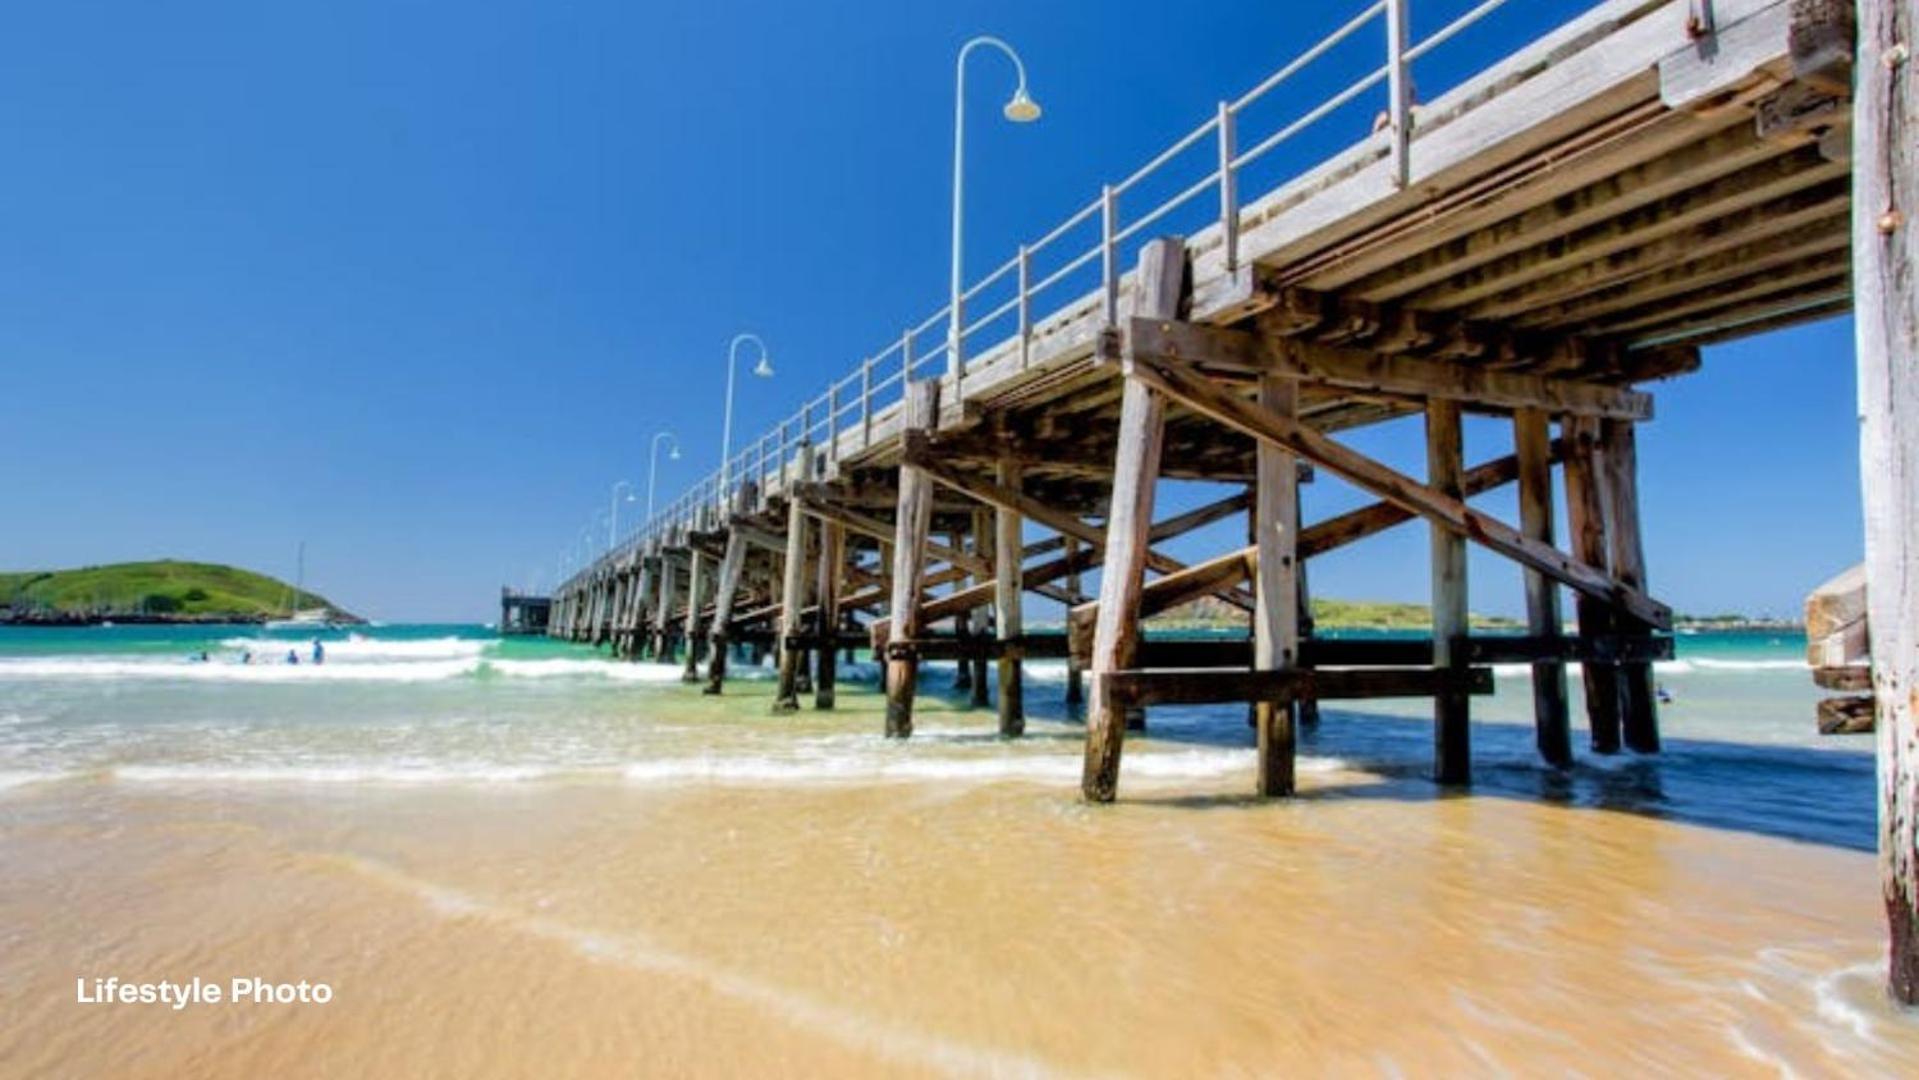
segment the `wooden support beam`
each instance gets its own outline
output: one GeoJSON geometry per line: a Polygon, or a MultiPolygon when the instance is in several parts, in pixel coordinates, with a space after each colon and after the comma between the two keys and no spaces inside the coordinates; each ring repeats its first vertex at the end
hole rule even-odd
{"type": "Polygon", "coordinates": [[[690,557],[688,576],[688,598],[684,621],[685,654],[682,681],[690,684],[699,682],[699,647],[698,624],[701,607],[701,590],[705,573],[705,554],[698,549],[694,549],[690,557]]]}
{"type": "MultiPolygon", "coordinates": [[[[786,639],[806,633],[802,618],[807,571],[808,518],[799,499],[789,499],[787,509],[787,530],[782,581],[780,636],[778,660],[778,683],[772,709],[776,714],[797,711],[801,650],[786,639]]],[[[801,476],[811,475],[813,447],[803,442],[797,450],[801,476]]]]}
{"type": "MultiPolygon", "coordinates": [[[[1583,418],[1569,417],[1562,421],[1563,440],[1568,450],[1564,470],[1568,523],[1574,555],[1592,566],[1607,566],[1610,554],[1607,536],[1596,424],[1583,418]]],[[[1600,753],[1616,753],[1620,748],[1619,688],[1615,664],[1591,661],[1581,664],[1592,749],[1600,753]]],[[[1616,629],[1612,609],[1597,597],[1582,595],[1576,599],[1577,624],[1581,636],[1609,635],[1616,629]]]]}
{"type": "MultiPolygon", "coordinates": [[[[993,532],[995,548],[994,604],[996,611],[996,636],[1003,646],[997,661],[998,718],[1001,737],[1017,737],[1023,734],[1025,725],[1022,669],[1023,653],[1018,644],[1023,632],[1023,582],[1022,519],[1018,512],[999,506],[995,511],[993,532]]],[[[1020,490],[1021,465],[1012,457],[1004,457],[999,464],[997,479],[999,486],[1011,490],[1020,490]]]]}
{"type": "MultiPolygon", "coordinates": [[[[837,632],[840,621],[840,591],[844,561],[844,529],[836,523],[824,522],[820,527],[817,594],[817,633],[823,637],[837,632]]],[[[825,710],[834,709],[836,702],[837,660],[838,650],[827,644],[814,650],[816,668],[814,684],[815,708],[825,710]]]]}
{"type": "Polygon", "coordinates": [[[729,534],[718,577],[714,600],[714,612],[709,631],[708,682],[704,692],[713,695],[722,694],[727,662],[727,655],[734,604],[739,591],[740,580],[750,540],[736,527],[729,534]]]}
{"type": "Polygon", "coordinates": [[[1650,394],[1571,379],[1501,371],[1450,361],[1393,356],[1206,325],[1134,318],[1129,325],[1127,347],[1136,362],[1170,361],[1195,366],[1209,373],[1239,376],[1277,375],[1309,385],[1421,399],[1442,398],[1480,409],[1540,408],[1552,411],[1640,419],[1651,418],[1650,394]]]}
{"type": "MultiPolygon", "coordinates": [[[[1293,455],[1283,447],[1261,441],[1256,447],[1255,504],[1253,510],[1255,559],[1254,671],[1281,672],[1296,669],[1299,660],[1298,521],[1298,465],[1293,455]]],[[[1263,797],[1290,796],[1295,790],[1295,711],[1293,702],[1259,701],[1255,706],[1257,753],[1256,793],[1263,797]]],[[[1258,406],[1265,412],[1291,420],[1297,419],[1299,383],[1268,373],[1258,380],[1258,406]]]]}
{"type": "MultiPolygon", "coordinates": [[[[1552,469],[1552,445],[1549,416],[1537,410],[1519,410],[1514,413],[1514,438],[1518,471],[1521,530],[1528,538],[1549,545],[1554,544],[1552,469]]],[[[1565,665],[1549,659],[1531,665],[1537,748],[1543,759],[1554,767],[1565,768],[1572,764],[1565,665]]],[[[1529,634],[1539,638],[1555,637],[1562,633],[1558,586],[1536,569],[1523,569],[1529,634]]]]}
{"type": "Polygon", "coordinates": [[[1919,289],[1919,152],[1912,135],[1919,130],[1919,21],[1909,0],[1857,0],[1858,76],[1854,112],[1853,278],[1856,302],[1855,331],[1861,423],[1860,449],[1880,800],[1880,866],[1891,941],[1889,983],[1893,996],[1908,1005],[1919,1003],[1919,289]]]}
{"type": "MultiPolygon", "coordinates": [[[[919,603],[926,558],[925,547],[930,529],[934,495],[933,481],[919,467],[903,463],[899,470],[896,522],[893,555],[891,610],[897,635],[905,641],[920,635],[919,603]]],[[[886,710],[885,733],[890,737],[908,738],[912,732],[912,704],[918,678],[918,660],[911,657],[888,658],[885,671],[886,710]]],[[[906,385],[901,417],[901,433],[926,432],[938,423],[939,381],[927,380],[906,385]]]]}
{"type": "MultiPolygon", "coordinates": [[[[1105,539],[1098,528],[1021,492],[1008,490],[1000,485],[968,475],[938,461],[936,453],[926,441],[908,438],[903,458],[942,483],[993,507],[1007,508],[1058,532],[1098,547],[1103,545],[1105,539]]],[[[1146,545],[1143,556],[1147,566],[1162,574],[1175,573],[1186,568],[1184,563],[1153,551],[1146,545]]],[[[1251,610],[1250,599],[1228,592],[1221,599],[1244,610],[1251,610]]],[[[1150,544],[1150,536],[1142,537],[1143,543],[1150,544]]]]}
{"type": "MultiPolygon", "coordinates": [[[[1165,423],[1165,399],[1151,384],[1128,374],[1123,390],[1110,510],[1103,545],[1106,551],[1092,661],[1096,692],[1086,721],[1087,737],[1081,792],[1089,801],[1110,802],[1115,797],[1126,721],[1126,706],[1115,701],[1102,679],[1131,666],[1140,636],[1138,613],[1145,572],[1150,562],[1149,538],[1165,423]]],[[[1135,276],[1134,312],[1149,319],[1177,319],[1187,274],[1183,239],[1158,238],[1142,246],[1135,276]]],[[[1067,532],[1094,543],[1099,539],[1067,532]]]]}
{"type": "MultiPolygon", "coordinates": [[[[843,506],[830,505],[814,497],[800,500],[802,508],[809,515],[838,524],[849,532],[888,542],[894,538],[896,530],[894,525],[843,506]]],[[[926,544],[928,557],[983,576],[990,574],[990,566],[986,561],[955,546],[930,541],[926,544]]]]}
{"type": "Polygon", "coordinates": [[[1285,447],[1382,498],[1394,502],[1511,559],[1541,571],[1588,596],[1626,610],[1659,629],[1671,628],[1671,611],[1639,590],[1628,588],[1601,569],[1526,537],[1509,525],[1467,505],[1462,499],[1439,492],[1298,422],[1273,416],[1220,388],[1191,367],[1175,361],[1127,359],[1127,377],[1137,379],[1232,428],[1285,447]]]}
{"type": "MultiPolygon", "coordinates": [[[[1140,592],[1138,618],[1146,619],[1202,597],[1216,594],[1253,578],[1257,551],[1249,547],[1188,566],[1179,571],[1145,583],[1140,592]]],[[[1068,633],[1074,655],[1090,657],[1101,604],[1096,600],[1078,605],[1069,610],[1067,619],[1068,633]]]]}
{"type": "MultiPolygon", "coordinates": [[[[1065,703],[1069,709],[1076,709],[1084,704],[1084,676],[1082,667],[1077,658],[1069,657],[1065,698],[1065,703]]],[[[1081,593],[1080,569],[1078,563],[1080,541],[1072,537],[1065,537],[1065,560],[1069,567],[1066,580],[1068,591],[1077,595],[1081,593]]],[[[1088,549],[1096,554],[1103,554],[1097,549],[1088,549]]]]}
{"type": "MultiPolygon", "coordinates": [[[[1450,671],[1465,667],[1465,637],[1468,632],[1468,593],[1465,536],[1436,522],[1431,523],[1432,611],[1435,670],[1450,671]]],[[[1460,409],[1456,401],[1432,400],[1426,406],[1427,480],[1433,492],[1463,502],[1463,438],[1460,409]]],[[[1471,770],[1469,699],[1463,694],[1444,689],[1435,695],[1435,778],[1440,784],[1461,785],[1469,783],[1471,770]]]]}
{"type": "Polygon", "coordinates": [[[1480,696],[1493,693],[1492,670],[1481,666],[1452,670],[1423,667],[1328,670],[1223,670],[1211,667],[1191,669],[1167,668],[1122,670],[1095,677],[1096,704],[1102,695],[1113,708],[1246,702],[1282,704],[1308,697],[1317,700],[1364,699],[1435,696],[1445,693],[1480,696]]]}
{"type": "MultiPolygon", "coordinates": [[[[1606,420],[1600,426],[1609,547],[1613,570],[1622,582],[1643,590],[1647,585],[1638,496],[1635,427],[1627,421],[1606,420]]],[[[1636,661],[1620,663],[1618,672],[1623,741],[1627,749],[1649,754],[1660,749],[1655,686],[1651,664],[1636,661]]],[[[1627,616],[1615,616],[1620,632],[1648,632],[1649,628],[1627,616]]]]}
{"type": "Polygon", "coordinates": [[[653,660],[658,661],[667,661],[670,647],[670,631],[669,618],[672,604],[677,588],[678,560],[662,557],[659,561],[659,582],[655,615],[653,626],[653,660]]]}

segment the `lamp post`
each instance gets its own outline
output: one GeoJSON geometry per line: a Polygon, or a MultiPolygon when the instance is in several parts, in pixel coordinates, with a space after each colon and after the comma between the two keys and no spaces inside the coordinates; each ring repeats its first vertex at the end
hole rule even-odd
{"type": "Polygon", "coordinates": [[[948,339],[948,371],[958,380],[963,364],[961,341],[964,327],[962,245],[963,230],[965,79],[967,57],[974,49],[983,46],[997,49],[1011,59],[1017,74],[1017,87],[1002,111],[1009,122],[1024,123],[1038,120],[1042,111],[1028,94],[1025,68],[1020,57],[1010,45],[995,37],[983,35],[970,39],[959,50],[956,66],[952,205],[951,223],[952,227],[948,339]]]}
{"type": "Polygon", "coordinates": [[[739,345],[751,341],[759,350],[759,360],[753,371],[755,375],[764,378],[774,375],[765,343],[756,334],[744,332],[735,335],[729,346],[727,387],[723,426],[723,437],[721,477],[721,493],[724,498],[730,476],[730,437],[739,345]]]}
{"type": "Polygon", "coordinates": [[[621,501],[620,496],[620,489],[627,488],[627,494],[624,501],[631,502],[635,501],[631,482],[626,480],[615,481],[612,487],[607,538],[607,551],[611,551],[615,543],[617,534],[618,508],[621,501]]]}
{"type": "Polygon", "coordinates": [[[653,517],[657,477],[657,462],[660,443],[664,440],[670,443],[669,460],[679,460],[680,450],[676,437],[669,431],[663,430],[655,434],[651,446],[645,522],[651,524],[653,517]]]}

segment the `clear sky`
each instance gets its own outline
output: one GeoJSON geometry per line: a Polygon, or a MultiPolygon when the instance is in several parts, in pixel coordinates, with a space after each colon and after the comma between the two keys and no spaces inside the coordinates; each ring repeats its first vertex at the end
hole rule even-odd
{"type": "MultiPolygon", "coordinates": [[[[988,55],[972,68],[968,251],[974,268],[995,264],[1255,83],[1358,3],[831,3],[434,0],[67,2],[13,7],[0,53],[0,570],[167,556],[227,561],[290,576],[297,543],[308,543],[308,584],[350,609],[389,619],[491,619],[500,583],[550,583],[561,548],[578,539],[618,478],[644,481],[650,436],[674,429],[686,457],[661,464],[661,498],[717,465],[725,343],[747,328],[769,341],[779,376],[743,382],[735,434],[755,433],[940,305],[946,282],[953,50],[972,33],[1000,33],[1023,52],[1046,117],[1032,126],[998,120],[1011,73],[988,55]]],[[[1654,592],[1682,611],[1794,612],[1809,587],[1858,558],[1860,537],[1850,325],[1840,320],[1708,352],[1704,373],[1656,388],[1659,415],[1640,438],[1654,592]]],[[[1315,592],[1352,598],[1424,599],[1427,573],[1424,531],[1414,527],[1316,564],[1315,592]]],[[[1439,52],[1417,73],[1423,90],[1440,88],[1582,7],[1573,0],[1528,0],[1439,52]]],[[[1475,555],[1473,608],[1517,610],[1518,571],[1475,555]]],[[[1409,466],[1421,460],[1416,424],[1370,432],[1358,444],[1409,466]]],[[[1300,84],[1320,95],[1363,70],[1355,53],[1300,84]]],[[[1413,0],[1421,33],[1467,8],[1466,0],[1413,0]]],[[[1505,452],[1500,424],[1469,426],[1469,457],[1505,452]]],[[[1294,168],[1351,137],[1349,130],[1302,138],[1294,168]]],[[[1309,517],[1354,501],[1327,481],[1309,495],[1309,517]]]]}

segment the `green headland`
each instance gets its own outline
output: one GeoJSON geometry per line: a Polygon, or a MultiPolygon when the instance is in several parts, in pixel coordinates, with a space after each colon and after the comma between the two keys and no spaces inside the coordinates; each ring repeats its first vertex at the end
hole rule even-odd
{"type": "Polygon", "coordinates": [[[324,612],[328,622],[362,622],[316,593],[301,591],[273,577],[226,565],[174,560],[157,560],[48,571],[0,572],[0,623],[51,625],[81,625],[106,621],[145,622],[257,622],[290,617],[297,612],[324,612]]]}

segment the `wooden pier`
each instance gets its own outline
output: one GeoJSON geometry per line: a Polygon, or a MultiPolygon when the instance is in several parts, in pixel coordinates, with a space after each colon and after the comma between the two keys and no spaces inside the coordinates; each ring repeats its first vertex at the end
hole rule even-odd
{"type": "MultiPolygon", "coordinates": [[[[1912,89],[1903,71],[1912,9],[1890,0],[1861,0],[1880,38],[1879,102],[1855,101],[1855,7],[1851,0],[1608,0],[1431,100],[1415,100],[1412,66],[1501,6],[1482,3],[1420,41],[1410,39],[1405,0],[1356,5],[1352,21],[968,288],[960,341],[940,340],[947,310],[907,330],[556,591],[550,633],[636,656],[683,656],[688,676],[721,693],[729,652],[744,647],[778,652],[777,710],[833,706],[836,657],[848,643],[870,641],[884,664],[886,734],[909,738],[923,661],[955,659],[975,702],[995,701],[1002,735],[1022,733],[1021,659],[1064,656],[1086,679],[1084,797],[1115,798],[1126,734],[1160,705],[1244,701],[1255,713],[1260,795],[1293,791],[1296,726],[1326,700],[1412,695],[1433,700],[1435,779],[1469,781],[1471,698],[1490,692],[1489,663],[1530,663],[1539,755],[1553,767],[1573,761],[1566,663],[1580,662],[1590,748],[1652,754],[1661,744],[1650,663],[1670,654],[1670,619],[1642,544],[1636,429],[1654,417],[1653,385],[1697,369],[1701,347],[1851,310],[1859,235],[1897,264],[1913,247],[1897,195],[1911,193],[1912,89]],[[1430,534],[1432,641],[1335,643],[1312,636],[1305,593],[1312,559],[1413,523],[1430,534]],[[1383,27],[1384,65],[1284,127],[1249,131],[1248,110],[1329,49],[1383,27]],[[1526,635],[1477,637],[1468,630],[1468,545],[1503,555],[1526,584],[1526,635]],[[1349,149],[1251,194],[1242,191],[1296,131],[1383,93],[1377,120],[1352,126],[1349,149]],[[1248,612],[1246,641],[1199,643],[1143,639],[1142,618],[1206,595],[1248,612]],[[1424,424],[1427,461],[1419,476],[1355,450],[1345,433],[1404,417],[1424,424]],[[1363,488],[1374,503],[1321,522],[1300,520],[1299,484],[1310,474],[1363,488]],[[1191,564],[1165,554],[1164,542],[1229,517],[1244,519],[1248,543],[1191,564]],[[1511,426],[1510,452],[1471,462],[1462,455],[1462,415],[1497,416],[1511,426]],[[1877,122],[1878,202],[1855,213],[1854,127],[1877,122]],[[1155,508],[1162,478],[1217,484],[1216,500],[1176,515],[1155,508]],[[1030,593],[1068,606],[1066,634],[1028,633],[1021,604],[1030,593]],[[1500,521],[1472,498],[1515,484],[1520,519],[1500,521]],[[1146,208],[1139,193],[1184,184],[1179,194],[1146,208]],[[1554,536],[1561,497],[1569,535],[1554,536]]],[[[1861,351],[1861,375],[1912,366],[1910,261],[1881,291],[1880,344],[1861,351]]],[[[1897,843],[1911,849],[1918,780],[1908,782],[1897,843]]],[[[1909,909],[1919,876],[1911,850],[1896,867],[1909,909]]],[[[1912,442],[1893,440],[1887,459],[1912,465],[1912,442]]],[[[1887,431],[1913,433],[1912,415],[1891,411],[1887,431]]],[[[1910,371],[1888,391],[1913,401],[1910,371]]],[[[1911,656],[1873,670],[1910,673],[1911,656]]],[[[1908,533],[1893,557],[1913,566],[1908,533]]]]}
{"type": "MultiPolygon", "coordinates": [[[[1428,104],[1392,98],[1379,126],[1346,152],[1242,205],[1237,101],[1176,146],[1217,143],[1217,166],[1187,193],[1217,190],[1221,214],[1189,237],[1151,237],[1117,212],[1118,184],[1080,215],[1099,224],[1100,286],[1035,319],[1043,245],[1030,246],[972,291],[1009,284],[1011,300],[968,327],[962,347],[989,340],[995,319],[1013,331],[972,355],[929,340],[942,311],[758,442],[557,592],[551,632],[635,655],[683,656],[688,677],[720,693],[730,648],[773,648],[780,658],[776,708],[831,707],[839,648],[869,639],[884,662],[888,734],[909,736],[921,661],[955,658],[976,702],[996,699],[1001,733],[1022,731],[1021,658],[1062,655],[1090,675],[1085,795],[1114,798],[1125,731],[1155,704],[1245,700],[1257,709],[1261,793],[1289,792],[1298,706],[1335,698],[1418,695],[1435,701],[1435,777],[1450,784],[1469,779],[1470,696],[1488,691],[1487,663],[1531,662],[1540,755],[1555,766],[1572,760],[1565,663],[1581,662],[1592,748],[1652,752],[1660,744],[1649,662],[1670,654],[1670,612],[1650,594],[1638,513],[1636,427],[1654,416],[1648,384],[1696,369],[1700,346],[1846,310],[1849,302],[1851,6],[1802,0],[1609,1],[1428,104]],[[1337,672],[1301,624],[1309,560],[1415,520],[1431,533],[1434,640],[1415,655],[1395,643],[1340,643],[1337,672]],[[1468,543],[1505,555],[1526,581],[1529,634],[1476,640],[1466,629],[1468,543]],[[1164,647],[1141,640],[1140,619],[1205,595],[1249,612],[1250,641],[1164,647]],[[1410,415],[1426,425],[1426,474],[1413,476],[1350,448],[1340,433],[1410,415]],[[1298,484],[1314,470],[1368,490],[1378,502],[1324,522],[1300,522],[1298,484]],[[1230,516],[1245,517],[1250,544],[1188,566],[1162,552],[1163,542],[1230,516]],[[1463,413],[1508,419],[1512,452],[1469,464],[1460,449],[1463,413]],[[1154,519],[1159,479],[1208,480],[1223,494],[1195,511],[1154,519]],[[1021,613],[1028,592],[1069,606],[1066,635],[1028,635],[1021,613]],[[1504,522],[1471,505],[1471,497],[1510,483],[1519,486],[1520,521],[1504,522]],[[1571,535],[1555,542],[1555,469],[1571,535]],[[1562,635],[1562,588],[1570,592],[1578,632],[1562,635]]],[[[1389,96],[1422,47],[1403,40],[1403,2],[1367,9],[1390,29],[1389,96]]]]}

